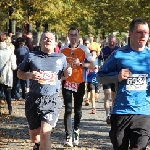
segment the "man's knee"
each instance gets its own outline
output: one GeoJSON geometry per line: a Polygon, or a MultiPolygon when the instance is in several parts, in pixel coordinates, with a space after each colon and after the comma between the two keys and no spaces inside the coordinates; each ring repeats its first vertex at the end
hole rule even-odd
{"type": "Polygon", "coordinates": [[[50,135],[52,130],[52,126],[48,123],[43,121],[41,123],[41,127],[40,136],[41,140],[49,140],[50,139],[50,135]]]}
{"type": "Polygon", "coordinates": [[[105,89],[104,92],[105,99],[104,97],[105,101],[106,100],[111,98],[111,90],[110,89],[105,89]]]}
{"type": "Polygon", "coordinates": [[[34,143],[38,143],[40,140],[40,128],[37,128],[39,129],[30,130],[30,140],[34,143]]]}

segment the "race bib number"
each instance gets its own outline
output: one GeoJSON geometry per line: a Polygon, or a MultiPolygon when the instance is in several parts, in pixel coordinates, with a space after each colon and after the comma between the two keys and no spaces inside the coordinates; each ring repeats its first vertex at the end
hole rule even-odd
{"type": "Polygon", "coordinates": [[[88,69],[87,73],[88,71],[88,74],[92,72],[93,72],[97,73],[98,71],[98,66],[97,64],[94,68],[88,69]]]}
{"type": "Polygon", "coordinates": [[[69,90],[71,90],[77,92],[79,85],[78,83],[66,81],[64,85],[64,89],[65,88],[69,90]]]}
{"type": "Polygon", "coordinates": [[[131,74],[129,78],[128,76],[126,87],[127,90],[147,90],[147,80],[148,74],[131,74]]]}
{"type": "Polygon", "coordinates": [[[43,84],[45,84],[56,85],[57,75],[58,74],[50,71],[40,71],[40,80],[39,78],[38,83],[43,84]]]}

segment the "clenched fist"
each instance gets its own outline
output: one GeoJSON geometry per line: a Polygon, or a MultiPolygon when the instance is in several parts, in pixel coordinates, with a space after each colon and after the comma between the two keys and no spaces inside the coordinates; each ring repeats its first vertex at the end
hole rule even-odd
{"type": "Polygon", "coordinates": [[[63,75],[64,73],[64,77],[66,77],[66,78],[72,75],[72,68],[70,66],[65,70],[64,71],[63,75]]]}
{"type": "Polygon", "coordinates": [[[127,79],[130,75],[132,73],[128,70],[130,69],[122,69],[119,73],[118,78],[120,82],[123,80],[127,79]]]}

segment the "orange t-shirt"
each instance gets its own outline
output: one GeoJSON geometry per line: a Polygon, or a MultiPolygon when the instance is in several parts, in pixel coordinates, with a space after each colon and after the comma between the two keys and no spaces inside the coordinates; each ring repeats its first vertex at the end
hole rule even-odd
{"type": "Polygon", "coordinates": [[[68,65],[72,67],[72,76],[68,77],[66,80],[70,82],[73,82],[80,83],[84,82],[83,71],[83,67],[81,66],[74,65],[72,62],[72,58],[78,58],[80,62],[84,62],[85,57],[85,53],[84,50],[83,50],[79,47],[74,49],[67,47],[63,49],[62,48],[61,53],[62,53],[66,56],[68,65]]]}

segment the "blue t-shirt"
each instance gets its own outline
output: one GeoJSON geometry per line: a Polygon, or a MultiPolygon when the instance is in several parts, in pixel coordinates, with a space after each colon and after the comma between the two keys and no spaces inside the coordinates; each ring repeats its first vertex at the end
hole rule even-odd
{"type": "Polygon", "coordinates": [[[98,71],[98,58],[97,58],[94,63],[94,66],[96,67],[89,69],[87,69],[87,82],[91,82],[98,83],[96,79],[96,75],[98,71]]]}
{"type": "Polygon", "coordinates": [[[31,80],[30,88],[30,92],[39,95],[48,95],[50,96],[54,94],[59,92],[60,88],[61,75],[62,71],[63,71],[67,68],[67,64],[66,57],[64,54],[60,53],[56,53],[48,54],[44,53],[41,51],[35,51],[33,52],[32,52],[27,55],[26,56],[23,62],[19,65],[19,69],[25,72],[31,71],[39,71],[40,73],[40,78],[37,82],[37,80],[31,80]]]}
{"type": "Polygon", "coordinates": [[[128,46],[124,49],[125,50],[119,49],[113,53],[112,54],[107,60],[104,64],[103,67],[99,70],[98,75],[102,77],[107,75],[109,79],[111,76],[118,75],[118,74],[121,70],[122,69],[126,69],[127,67],[132,74],[127,78],[129,79],[118,82],[116,93],[116,96],[112,114],[137,114],[150,115],[150,50],[146,47],[141,51],[136,51],[132,49],[128,46]]]}

